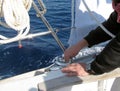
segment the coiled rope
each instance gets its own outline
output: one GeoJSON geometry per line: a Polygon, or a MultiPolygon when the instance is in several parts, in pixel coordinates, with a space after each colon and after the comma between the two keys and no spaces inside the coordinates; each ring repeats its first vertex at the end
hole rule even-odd
{"type": "Polygon", "coordinates": [[[4,19],[7,25],[11,28],[17,31],[18,33],[18,35],[12,38],[8,38],[2,35],[0,35],[0,44],[2,44],[7,43],[4,41],[6,41],[10,40],[8,41],[14,40],[14,39],[19,37],[20,38],[22,36],[24,36],[28,34],[30,29],[30,20],[28,12],[30,9],[32,4],[32,0],[0,0],[0,17],[4,17],[4,19]]]}

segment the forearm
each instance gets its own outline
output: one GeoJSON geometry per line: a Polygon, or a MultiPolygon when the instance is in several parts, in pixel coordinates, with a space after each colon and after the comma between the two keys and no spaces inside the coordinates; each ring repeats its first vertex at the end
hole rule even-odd
{"type": "Polygon", "coordinates": [[[84,39],[82,39],[82,40],[78,42],[75,46],[76,46],[77,50],[81,50],[83,48],[88,46],[88,42],[84,39]]]}
{"type": "Polygon", "coordinates": [[[88,46],[88,45],[87,41],[83,39],[83,40],[80,41],[76,44],[72,46],[71,46],[65,50],[64,55],[64,57],[65,61],[69,61],[70,58],[71,60],[71,58],[76,56],[81,49],[87,46],[88,46]]]}

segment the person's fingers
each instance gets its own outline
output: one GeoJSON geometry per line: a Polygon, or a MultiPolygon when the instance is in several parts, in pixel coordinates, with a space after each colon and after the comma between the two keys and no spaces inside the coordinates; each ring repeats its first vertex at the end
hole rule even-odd
{"type": "Polygon", "coordinates": [[[71,63],[73,64],[70,64],[66,67],[62,68],[62,72],[67,73],[72,72],[76,72],[76,63],[71,63]]]}
{"type": "Polygon", "coordinates": [[[79,63],[73,63],[71,64],[70,64],[66,67],[62,68],[61,70],[64,74],[65,72],[67,76],[87,76],[88,74],[85,70],[84,66],[86,65],[82,63],[81,64],[79,63]]]}
{"type": "Polygon", "coordinates": [[[63,68],[60,70],[64,73],[66,73],[70,72],[67,67],[63,68]]]}
{"type": "Polygon", "coordinates": [[[70,72],[65,75],[69,76],[77,76],[77,73],[75,72],[70,72]]]}
{"type": "Polygon", "coordinates": [[[64,54],[64,58],[66,62],[70,62],[68,61],[72,58],[70,54],[64,54]]]}
{"type": "Polygon", "coordinates": [[[70,60],[69,56],[65,56],[64,58],[66,62],[69,62],[69,58],[70,60]]]}
{"type": "Polygon", "coordinates": [[[62,72],[65,73],[74,72],[75,71],[73,67],[69,66],[68,67],[62,68],[62,72]]]}

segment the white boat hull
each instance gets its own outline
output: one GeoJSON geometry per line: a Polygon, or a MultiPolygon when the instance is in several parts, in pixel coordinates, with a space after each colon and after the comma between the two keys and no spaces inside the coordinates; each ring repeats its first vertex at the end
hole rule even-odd
{"type": "Polygon", "coordinates": [[[107,89],[104,91],[119,91],[120,87],[119,85],[120,83],[120,77],[119,79],[120,74],[120,70],[118,69],[117,69],[113,71],[112,72],[101,75],[96,75],[98,76],[92,75],[85,77],[68,77],[59,70],[55,71],[48,72],[43,74],[41,74],[41,70],[38,70],[21,75],[10,78],[0,81],[0,91],[103,91],[103,89],[107,89]],[[37,72],[37,76],[36,74],[37,72]]]}

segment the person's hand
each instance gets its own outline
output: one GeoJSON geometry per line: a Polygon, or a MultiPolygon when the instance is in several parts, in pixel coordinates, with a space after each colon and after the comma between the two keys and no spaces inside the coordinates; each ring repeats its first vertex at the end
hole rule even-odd
{"type": "Polygon", "coordinates": [[[87,46],[88,46],[88,42],[84,39],[80,41],[76,44],[66,49],[64,53],[64,57],[65,61],[70,61],[68,60],[76,56],[81,49],[87,46]]]}
{"type": "Polygon", "coordinates": [[[86,64],[82,63],[73,63],[69,65],[68,66],[61,69],[61,70],[64,74],[65,72],[67,76],[86,76],[90,74],[86,71],[85,67],[86,69],[86,64]]]}
{"type": "Polygon", "coordinates": [[[72,46],[66,49],[64,53],[64,58],[66,62],[70,61],[68,60],[74,57],[78,54],[79,50],[77,47],[77,45],[73,45],[75,46],[72,46]]]}

